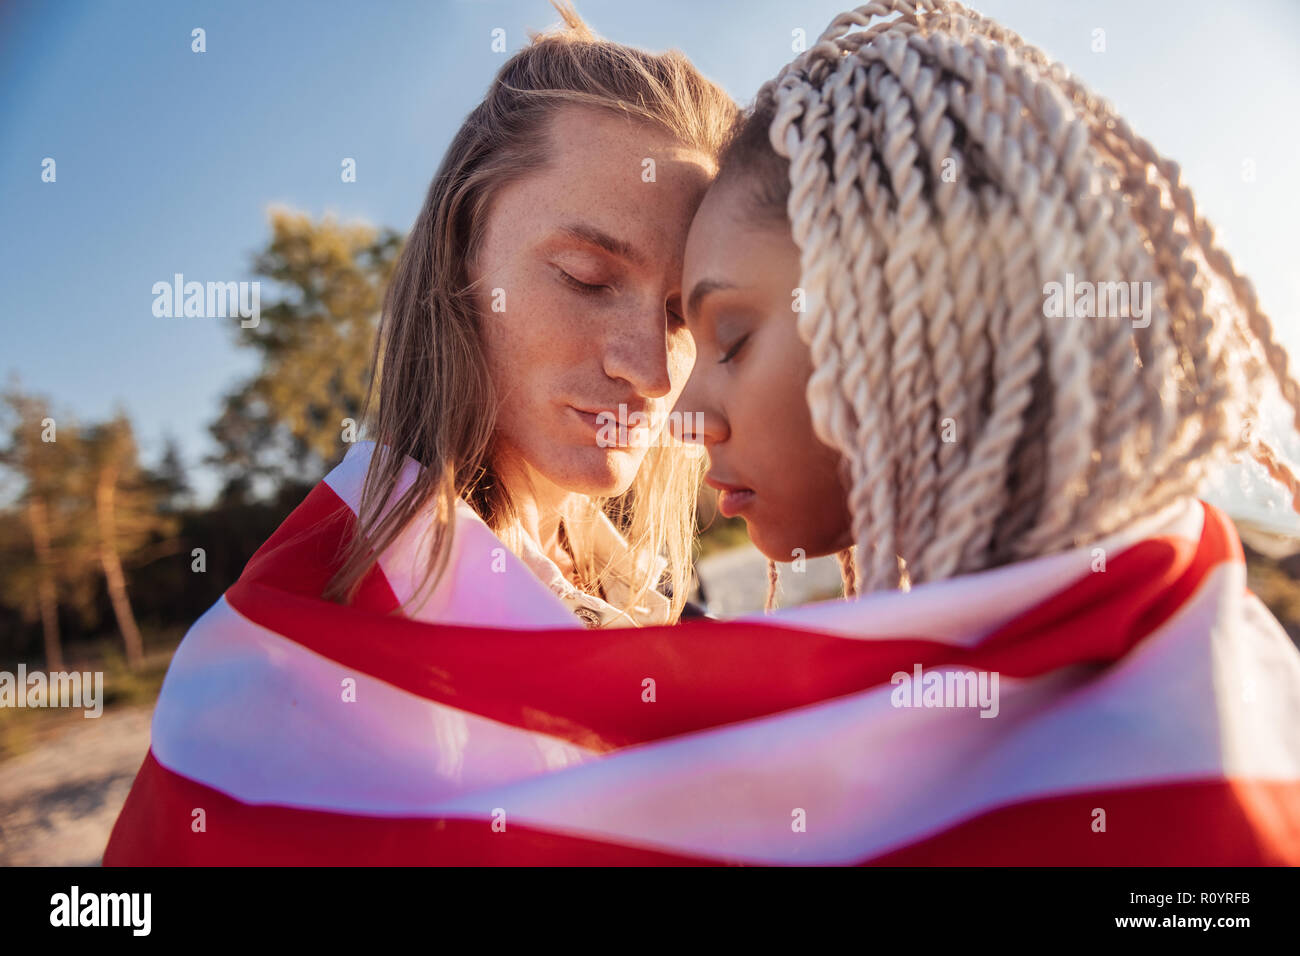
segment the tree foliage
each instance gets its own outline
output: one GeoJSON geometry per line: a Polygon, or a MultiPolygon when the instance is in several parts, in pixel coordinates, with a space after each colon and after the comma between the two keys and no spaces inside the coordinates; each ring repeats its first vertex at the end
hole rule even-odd
{"type": "Polygon", "coordinates": [[[306,215],[283,210],[272,210],[270,244],[255,258],[254,271],[272,282],[277,292],[254,327],[233,326],[240,345],[259,353],[258,371],[227,393],[212,431],[222,450],[210,460],[224,473],[226,498],[241,499],[252,493],[258,478],[271,487],[283,480],[316,478],[347,451],[342,437],[345,418],[358,422],[366,396],[370,358],[385,290],[401,247],[401,236],[392,230],[337,222],[330,217],[315,223],[306,215]]]}

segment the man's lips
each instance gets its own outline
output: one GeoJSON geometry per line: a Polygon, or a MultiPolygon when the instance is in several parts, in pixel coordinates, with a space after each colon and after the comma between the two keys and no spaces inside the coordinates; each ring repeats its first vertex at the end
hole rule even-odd
{"type": "Polygon", "coordinates": [[[705,483],[719,491],[718,504],[718,509],[723,516],[729,518],[738,515],[751,505],[755,498],[755,492],[749,488],[724,482],[712,477],[705,477],[705,483]]]}
{"type": "Polygon", "coordinates": [[[596,432],[613,433],[615,447],[624,443],[635,444],[628,436],[635,432],[648,429],[650,424],[650,413],[639,408],[620,414],[620,407],[616,405],[613,409],[605,408],[590,409],[569,405],[568,410],[584,425],[596,432]]]}
{"type": "Polygon", "coordinates": [[[570,409],[579,419],[593,428],[597,428],[604,424],[603,420],[599,418],[599,413],[585,410],[574,406],[569,406],[570,409]]]}

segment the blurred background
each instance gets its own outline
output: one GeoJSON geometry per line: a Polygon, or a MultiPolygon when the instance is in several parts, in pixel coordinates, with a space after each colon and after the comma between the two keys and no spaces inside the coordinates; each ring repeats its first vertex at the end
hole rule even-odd
{"type": "MultiPolygon", "coordinates": [[[[7,307],[0,347],[0,669],[105,671],[105,716],[88,721],[77,711],[0,708],[0,864],[95,864],[148,743],[149,714],[172,651],[191,623],[234,581],[253,552],[346,450],[339,422],[360,413],[375,322],[386,281],[449,139],[507,57],[559,18],[545,1],[170,3],[9,3],[0,7],[0,294],[7,307]],[[178,275],[191,282],[261,282],[260,321],[155,315],[153,285],[178,275]]],[[[1300,5],[1290,0],[1246,0],[1234,5],[1183,0],[988,0],[974,5],[1062,61],[1114,104],[1162,153],[1178,160],[1200,204],[1295,356],[1300,354],[1300,280],[1291,228],[1300,217],[1300,127],[1287,121],[1300,101],[1300,5]]],[[[581,0],[577,9],[600,35],[653,49],[679,48],[742,103],[838,13],[848,0],[752,0],[714,3],[581,0]]],[[[1243,465],[1224,470],[1208,497],[1234,516],[1248,550],[1250,582],[1296,639],[1300,632],[1300,521],[1259,470],[1243,465]]],[[[729,615],[762,607],[766,563],[747,543],[743,522],[720,520],[705,500],[699,573],[712,613],[729,615]]],[[[840,592],[835,561],[826,558],[797,575],[782,569],[781,604],[828,598],[840,592]]],[[[1300,445],[1276,413],[1260,426],[1300,460],[1300,445]]]]}

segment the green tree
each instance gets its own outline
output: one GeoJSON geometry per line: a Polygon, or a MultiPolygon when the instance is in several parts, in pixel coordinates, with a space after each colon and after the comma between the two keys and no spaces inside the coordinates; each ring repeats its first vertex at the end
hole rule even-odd
{"type": "Polygon", "coordinates": [[[84,429],[82,466],[78,471],[80,487],[85,499],[93,502],[94,551],[103,574],[112,609],[125,644],[127,664],[134,669],[143,662],[143,640],[130,603],[124,564],[152,547],[157,537],[175,536],[179,522],[163,510],[166,497],[165,485],[156,474],[141,466],[131,424],[123,412],[119,412],[111,420],[84,429]]]}
{"type": "Polygon", "coordinates": [[[164,452],[153,474],[156,485],[162,498],[162,507],[166,512],[175,513],[181,510],[192,501],[192,490],[187,479],[185,466],[178,442],[170,435],[164,442],[164,452]]]}
{"type": "Polygon", "coordinates": [[[341,457],[343,420],[359,421],[368,386],[369,363],[385,290],[402,245],[401,235],[390,229],[379,230],[363,225],[338,223],[331,217],[316,223],[305,214],[279,209],[271,211],[271,241],[255,260],[255,272],[276,284],[278,294],[262,309],[257,326],[232,325],[239,343],[260,353],[258,371],[226,395],[219,417],[210,428],[222,451],[207,460],[218,466],[225,478],[223,500],[248,498],[258,479],[312,481],[341,457]]]}
{"type": "Polygon", "coordinates": [[[24,393],[15,381],[3,395],[4,445],[0,447],[0,461],[19,488],[12,511],[19,521],[11,525],[5,550],[6,560],[0,570],[0,597],[7,605],[19,608],[29,620],[38,616],[42,626],[46,664],[50,670],[62,670],[63,658],[58,609],[62,599],[72,597],[84,612],[88,603],[85,554],[77,545],[81,516],[77,498],[76,477],[79,441],[75,425],[70,419],[56,419],[46,398],[24,393]]]}

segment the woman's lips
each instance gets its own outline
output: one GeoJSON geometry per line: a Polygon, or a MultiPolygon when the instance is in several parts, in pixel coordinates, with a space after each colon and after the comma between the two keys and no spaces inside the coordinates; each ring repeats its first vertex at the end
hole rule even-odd
{"type": "Polygon", "coordinates": [[[727,483],[706,475],[704,483],[718,490],[718,508],[724,517],[729,518],[739,514],[751,505],[755,497],[755,493],[752,489],[727,483]]]}
{"type": "Polygon", "coordinates": [[[755,492],[750,489],[725,489],[719,492],[718,503],[718,509],[723,516],[728,518],[736,516],[748,508],[755,498],[755,492]]]}

